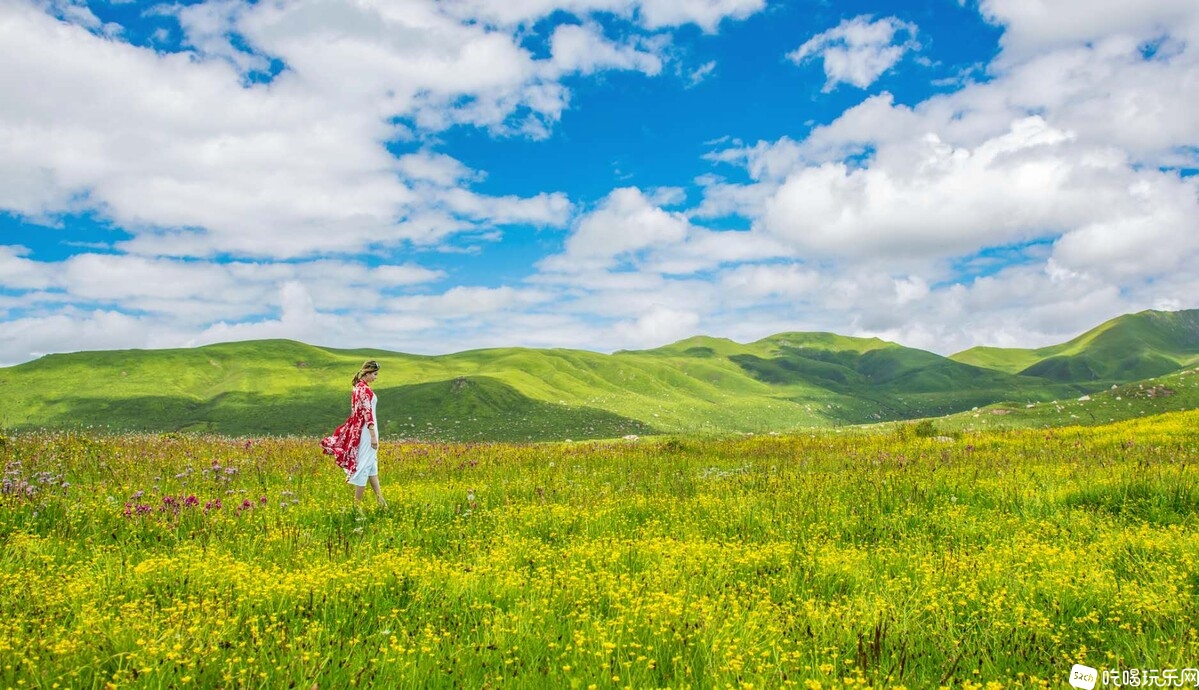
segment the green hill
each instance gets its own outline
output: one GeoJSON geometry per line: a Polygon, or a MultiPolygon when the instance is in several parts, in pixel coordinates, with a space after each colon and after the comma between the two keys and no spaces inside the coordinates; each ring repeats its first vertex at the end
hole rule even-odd
{"type": "Polygon", "coordinates": [[[1015,373],[1065,383],[1122,383],[1156,377],[1199,363],[1199,309],[1174,312],[1148,311],[1117,317],[1063,344],[1033,350],[977,347],[953,355],[949,358],[958,362],[1009,373],[1015,373]]]}
{"type": "Polygon", "coordinates": [[[1040,402],[994,404],[947,416],[934,420],[935,428],[942,432],[987,429],[1047,428],[1067,426],[1092,426],[1180,411],[1199,409],[1199,368],[1193,368],[1150,379],[1111,386],[1103,391],[1073,398],[1040,402]]]}
{"type": "Polygon", "coordinates": [[[873,338],[852,338],[829,333],[782,333],[746,345],[721,338],[695,337],[659,348],[610,354],[561,349],[494,348],[437,356],[419,356],[386,351],[328,349],[282,340],[243,342],[174,350],[91,352],[52,355],[0,371],[0,428],[97,426],[117,430],[205,430],[231,435],[296,434],[314,436],[331,431],[345,417],[351,376],[365,357],[380,360],[379,396],[382,430],[390,438],[527,441],[618,437],[629,434],[760,432],[940,416],[1012,400],[1023,404],[1074,399],[1150,373],[1199,363],[1199,311],[1172,313],[1146,312],[1116,319],[1062,345],[1030,351],[977,349],[948,358],[873,338]]]}
{"type": "Polygon", "coordinates": [[[1072,386],[1048,384],[1042,380],[1008,374],[956,362],[929,352],[905,347],[877,339],[852,338],[825,333],[789,333],[773,336],[754,344],[763,354],[744,353],[728,357],[753,377],[776,386],[793,387],[800,396],[803,389],[813,387],[829,391],[856,401],[856,413],[842,415],[845,422],[858,423],[878,420],[941,415],[988,402],[1022,396],[1044,399],[1073,394],[1078,389],[1072,386]]]}

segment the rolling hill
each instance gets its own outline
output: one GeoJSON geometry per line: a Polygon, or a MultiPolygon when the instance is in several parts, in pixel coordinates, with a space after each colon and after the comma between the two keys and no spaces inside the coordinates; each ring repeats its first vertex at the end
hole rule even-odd
{"type": "Polygon", "coordinates": [[[1119,383],[1161,376],[1199,363],[1199,309],[1173,312],[1147,311],[1117,317],[1063,344],[1037,349],[1018,349],[977,347],[952,355],[950,359],[962,363],[1009,373],[1035,377],[1062,383],[1081,383],[1096,382],[1119,383]]]}
{"type": "Polygon", "coordinates": [[[1199,367],[1179,371],[1159,377],[1112,386],[1099,392],[1074,398],[1022,404],[997,403],[935,419],[934,428],[941,432],[993,429],[1043,428],[1073,426],[1093,426],[1175,412],[1199,409],[1199,367]]]}
{"type": "Polygon", "coordinates": [[[210,431],[229,435],[298,434],[313,436],[331,431],[347,414],[349,379],[364,358],[379,359],[382,371],[374,389],[379,393],[382,430],[386,437],[438,440],[525,441],[618,437],[628,434],[762,432],[940,416],[1007,401],[1023,404],[1072,399],[1199,362],[1199,312],[1145,312],[1118,318],[1062,345],[1036,350],[972,349],[949,358],[873,338],[852,338],[829,333],[782,333],[746,345],[721,338],[695,337],[655,349],[602,354],[583,350],[498,348],[429,357],[374,350],[338,350],[282,340],[242,342],[175,350],[85,352],[54,355],[0,370],[0,428],[15,429],[97,426],[113,430],[210,431]]]}

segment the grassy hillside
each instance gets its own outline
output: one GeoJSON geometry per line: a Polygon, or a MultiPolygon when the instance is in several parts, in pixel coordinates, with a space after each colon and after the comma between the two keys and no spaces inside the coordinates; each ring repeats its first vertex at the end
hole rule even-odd
{"type": "Polygon", "coordinates": [[[177,350],[97,352],[54,355],[0,371],[0,428],[100,426],[118,430],[200,430],[232,435],[317,435],[331,431],[345,417],[351,376],[365,357],[379,359],[382,369],[378,383],[382,429],[389,436],[427,439],[525,441],[602,438],[629,434],[761,432],[939,416],[1012,400],[1025,404],[1072,399],[1109,388],[1113,377],[1179,367],[1178,362],[1199,362],[1194,343],[1199,311],[1168,314],[1149,312],[1115,320],[1061,346],[1034,351],[978,351],[949,358],[876,339],[852,338],[829,333],[783,333],[748,344],[699,336],[656,349],[603,354],[581,350],[506,348],[478,350],[433,357],[369,350],[336,350],[280,340],[231,343],[177,350]]]}
{"type": "Polygon", "coordinates": [[[1053,385],[1041,380],[1007,374],[956,362],[932,353],[905,347],[877,339],[852,338],[825,333],[787,333],[770,337],[751,345],[744,353],[728,356],[754,378],[777,387],[790,388],[798,398],[804,390],[814,387],[839,395],[845,401],[839,415],[843,421],[851,423],[871,422],[876,420],[938,415],[1017,396],[1045,399],[1074,394],[1081,389],[1068,385],[1053,385]]]}
{"type": "Polygon", "coordinates": [[[1003,429],[1048,428],[1066,426],[1090,426],[1150,417],[1166,413],[1199,409],[1199,367],[1141,381],[1113,385],[1103,391],[1082,396],[1052,400],[1047,402],[996,403],[932,420],[934,428],[939,432],[1003,429]]]}
{"type": "Polygon", "coordinates": [[[682,366],[671,358],[632,354],[614,355],[564,350],[490,349],[431,358],[378,351],[338,351],[287,341],[255,341],[176,350],[93,352],[51,356],[0,371],[0,427],[17,428],[93,425],[123,430],[207,430],[230,434],[295,433],[312,434],[330,431],[345,416],[351,375],[366,356],[378,359],[383,367],[377,386],[384,432],[427,438],[518,440],[607,437],[675,430],[752,430],[794,425],[797,420],[816,425],[828,423],[822,415],[806,413],[798,404],[773,398],[770,387],[742,374],[737,366],[727,361],[694,361],[682,366]]]}
{"type": "Polygon", "coordinates": [[[953,355],[949,358],[958,362],[1009,373],[1015,373],[1066,383],[1096,382],[1119,383],[1139,380],[1162,375],[1199,363],[1199,309],[1174,312],[1146,311],[1115,318],[1066,343],[1034,350],[977,347],[953,355]]]}

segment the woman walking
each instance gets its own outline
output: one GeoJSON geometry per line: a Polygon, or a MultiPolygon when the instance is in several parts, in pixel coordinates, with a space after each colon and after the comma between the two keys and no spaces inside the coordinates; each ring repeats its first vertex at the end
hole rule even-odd
{"type": "Polygon", "coordinates": [[[369,483],[380,507],[386,507],[387,503],[382,495],[378,477],[378,426],[376,420],[376,407],[377,397],[369,385],[378,377],[379,366],[376,360],[367,360],[354,377],[350,417],[330,436],[321,440],[321,447],[325,453],[333,456],[336,463],[346,472],[346,481],[355,487],[353,504],[358,508],[365,491],[365,486],[369,483]]]}

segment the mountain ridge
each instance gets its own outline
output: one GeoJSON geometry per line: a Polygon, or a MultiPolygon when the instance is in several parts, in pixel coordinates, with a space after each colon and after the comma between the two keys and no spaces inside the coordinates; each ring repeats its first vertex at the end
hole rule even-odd
{"type": "Polygon", "coordinates": [[[1064,343],[1033,349],[982,347],[971,348],[948,356],[952,360],[1012,373],[1020,373],[1055,380],[1125,381],[1155,377],[1199,363],[1199,309],[1168,312],[1147,310],[1111,319],[1064,343]]]}
{"type": "Polygon", "coordinates": [[[1028,403],[1070,398],[1199,364],[1199,309],[1180,312],[1144,312],[1117,317],[1065,343],[1035,350],[973,349],[947,357],[875,338],[859,338],[824,332],[782,332],[747,344],[710,336],[695,336],[650,350],[624,350],[608,354],[573,349],[487,348],[440,355],[420,355],[362,348],[334,349],[283,339],[222,343],[192,348],[105,351],[56,354],[0,370],[0,427],[15,429],[90,425],[122,430],[203,430],[232,435],[323,433],[340,422],[352,373],[368,356],[382,363],[379,390],[384,433],[393,437],[457,440],[535,440],[599,438],[631,434],[762,432],[940,416],[1006,401],[1028,403]]]}

